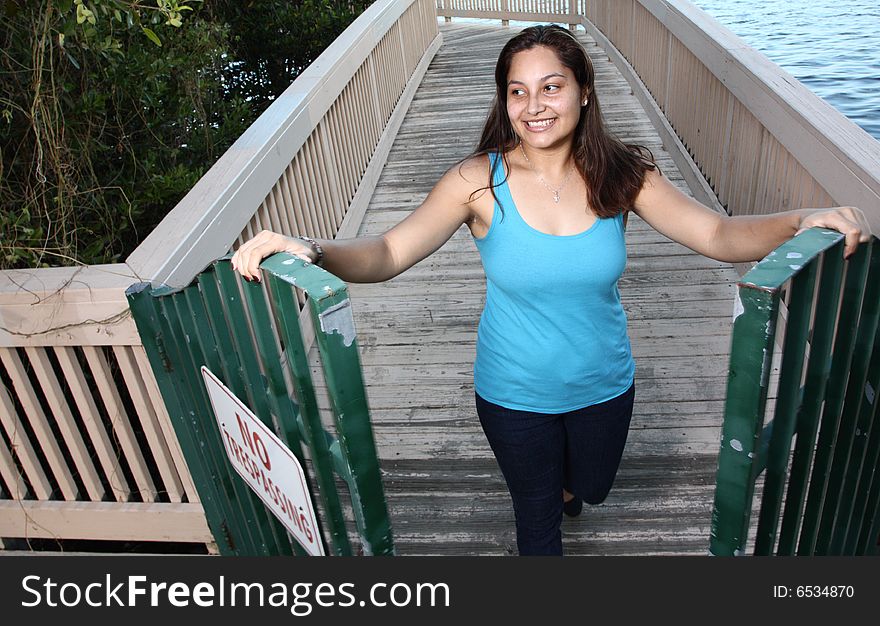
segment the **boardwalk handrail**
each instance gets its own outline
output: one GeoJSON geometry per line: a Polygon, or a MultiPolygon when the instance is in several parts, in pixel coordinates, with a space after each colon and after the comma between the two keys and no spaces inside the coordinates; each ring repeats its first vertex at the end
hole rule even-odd
{"type": "MultiPolygon", "coordinates": [[[[295,455],[304,469],[309,491],[313,496],[316,478],[323,515],[318,517],[319,529],[311,529],[306,521],[307,540],[322,546],[324,526],[334,555],[353,554],[333,474],[347,483],[355,522],[364,554],[393,554],[393,543],[361,371],[350,301],[345,284],[331,273],[286,254],[278,254],[260,264],[266,284],[245,281],[233,271],[228,259],[217,261],[184,290],[152,289],[144,282],[128,290],[131,308],[176,432],[182,444],[211,529],[221,554],[254,556],[305,553],[298,544],[292,544],[283,528],[227,462],[224,442],[199,370],[203,365],[251,409],[270,431],[274,432],[295,455]],[[307,296],[338,437],[327,432],[322,425],[310,364],[297,315],[296,289],[307,296]]],[[[286,502],[290,525],[298,526],[298,513],[286,502]]],[[[266,486],[267,496],[279,500],[278,492],[266,486]]]]}
{"type": "Polygon", "coordinates": [[[866,212],[875,232],[880,232],[880,143],[764,56],[687,0],[596,0],[590,3],[587,16],[631,64],[709,181],[722,204],[734,215],[763,213],[809,206],[857,205],[866,212]]]}
{"type": "MultiPolygon", "coordinates": [[[[197,273],[228,250],[239,233],[246,239],[264,228],[291,235],[304,234],[327,238],[335,237],[349,211],[382,134],[417,65],[433,56],[425,53],[438,44],[436,19],[428,0],[379,0],[354,21],[257,119],[130,256],[126,262],[139,275],[155,285],[182,286],[188,284],[197,273]]],[[[368,199],[374,183],[360,193],[368,199]]]]}
{"type": "Polygon", "coordinates": [[[266,227],[290,235],[305,233],[328,238],[354,235],[410,100],[441,41],[431,0],[377,0],[293,83],[221,158],[124,263],[96,266],[0,271],[0,424],[6,437],[0,437],[0,537],[19,538],[149,540],[211,542],[204,514],[129,311],[124,289],[138,281],[181,286],[239,241],[266,227]]]}
{"type": "Polygon", "coordinates": [[[763,474],[763,491],[753,549],[755,555],[841,555],[876,554],[880,526],[880,420],[874,395],[880,386],[880,243],[875,236],[870,243],[861,245],[852,259],[843,263],[843,235],[815,227],[774,250],[739,282],[737,314],[734,323],[727,394],[710,539],[711,555],[743,555],[750,545],[749,532],[756,486],[763,474]],[[777,320],[783,289],[788,290],[788,317],[781,352],[781,366],[773,416],[764,418],[776,342],[777,320]]]}

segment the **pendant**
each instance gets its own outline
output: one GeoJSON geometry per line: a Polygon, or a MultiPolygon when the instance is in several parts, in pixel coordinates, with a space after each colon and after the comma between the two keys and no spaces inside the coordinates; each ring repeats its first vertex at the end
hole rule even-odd
{"type": "Polygon", "coordinates": [[[560,199],[559,192],[560,191],[555,191],[553,192],[554,196],[554,202],[558,204],[560,199]]]}

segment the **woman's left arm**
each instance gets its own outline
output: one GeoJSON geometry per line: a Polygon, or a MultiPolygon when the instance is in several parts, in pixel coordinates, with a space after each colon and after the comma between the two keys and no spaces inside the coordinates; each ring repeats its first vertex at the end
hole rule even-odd
{"type": "Polygon", "coordinates": [[[703,255],[717,260],[731,263],[761,260],[775,248],[802,231],[816,226],[837,230],[845,235],[845,257],[851,256],[859,243],[869,241],[871,236],[870,227],[862,211],[854,207],[840,207],[825,209],[801,209],[764,215],[728,217],[712,210],[680,192],[658,170],[646,173],[645,181],[635,203],[635,212],[657,231],[703,255]]]}

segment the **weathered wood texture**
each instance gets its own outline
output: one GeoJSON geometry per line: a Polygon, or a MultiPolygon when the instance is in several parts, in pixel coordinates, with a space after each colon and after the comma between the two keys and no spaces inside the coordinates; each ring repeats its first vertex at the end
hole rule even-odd
{"type": "MultiPolygon", "coordinates": [[[[503,480],[477,420],[473,399],[472,367],[476,329],[484,298],[484,278],[476,248],[464,226],[441,250],[394,280],[378,285],[351,285],[365,375],[398,551],[402,554],[515,554],[512,508],[503,480]]],[[[662,237],[633,215],[627,232],[629,264],[620,286],[637,363],[635,416],[615,489],[604,504],[586,508],[581,517],[563,521],[566,554],[706,554],[726,375],[735,274],[731,267],[700,256],[662,237]]],[[[418,205],[442,173],[473,149],[493,93],[492,70],[501,46],[518,31],[493,25],[455,22],[441,26],[445,43],[432,63],[400,129],[358,234],[382,233],[418,205]]],[[[686,191],[682,178],[627,84],[599,48],[579,32],[596,68],[597,90],[610,128],[624,140],[649,146],[665,174],[686,191]]]]}

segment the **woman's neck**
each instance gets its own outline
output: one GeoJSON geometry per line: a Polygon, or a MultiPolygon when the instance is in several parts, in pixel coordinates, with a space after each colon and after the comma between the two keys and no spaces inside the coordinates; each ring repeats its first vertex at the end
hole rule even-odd
{"type": "Polygon", "coordinates": [[[573,152],[571,144],[566,144],[545,148],[536,148],[520,143],[518,147],[518,157],[524,161],[524,165],[546,178],[557,179],[566,175],[571,167],[573,152]]]}

